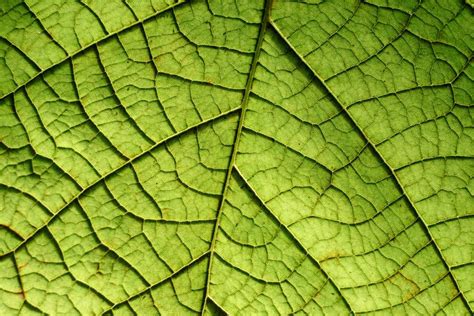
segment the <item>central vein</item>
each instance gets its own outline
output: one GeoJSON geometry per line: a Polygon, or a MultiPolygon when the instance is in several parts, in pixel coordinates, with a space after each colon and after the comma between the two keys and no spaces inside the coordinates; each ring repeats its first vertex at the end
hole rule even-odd
{"type": "Polygon", "coordinates": [[[210,276],[212,267],[213,257],[215,249],[215,245],[219,228],[220,220],[228,189],[238,150],[244,120],[249,100],[251,90],[264,37],[269,20],[273,0],[266,0],[264,11],[254,54],[246,85],[244,94],[241,105],[240,115],[238,120],[238,124],[235,135],[233,147],[226,175],[222,196],[219,205],[213,230],[209,251],[210,255],[209,259],[205,292],[202,308],[202,314],[204,314],[205,309],[209,295],[210,281],[210,276]]]}

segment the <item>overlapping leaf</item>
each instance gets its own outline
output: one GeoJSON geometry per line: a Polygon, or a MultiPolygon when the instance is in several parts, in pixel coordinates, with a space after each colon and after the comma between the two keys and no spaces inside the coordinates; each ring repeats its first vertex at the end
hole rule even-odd
{"type": "Polygon", "coordinates": [[[6,314],[230,314],[339,314],[362,313],[395,314],[471,314],[474,304],[474,185],[473,76],[474,23],[472,6],[460,1],[366,1],[226,0],[70,1],[11,0],[0,3],[0,314],[6,314]]]}

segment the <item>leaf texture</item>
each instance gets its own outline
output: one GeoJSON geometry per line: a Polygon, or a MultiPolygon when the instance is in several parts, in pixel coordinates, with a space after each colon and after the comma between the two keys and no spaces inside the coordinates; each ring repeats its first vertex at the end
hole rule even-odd
{"type": "Polygon", "coordinates": [[[474,307],[474,122],[473,8],[469,1],[320,0],[122,0],[98,1],[8,0],[0,2],[0,315],[66,314],[168,315],[353,314],[422,314],[471,315],[474,307]]]}

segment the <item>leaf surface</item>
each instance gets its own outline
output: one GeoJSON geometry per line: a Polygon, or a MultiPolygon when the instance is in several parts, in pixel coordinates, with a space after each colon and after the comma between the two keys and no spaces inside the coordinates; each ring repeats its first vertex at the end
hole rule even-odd
{"type": "Polygon", "coordinates": [[[474,169],[473,76],[474,21],[472,5],[462,1],[367,1],[223,0],[73,1],[8,0],[0,3],[0,314],[62,314],[173,315],[270,314],[472,314],[474,303],[474,169]]]}

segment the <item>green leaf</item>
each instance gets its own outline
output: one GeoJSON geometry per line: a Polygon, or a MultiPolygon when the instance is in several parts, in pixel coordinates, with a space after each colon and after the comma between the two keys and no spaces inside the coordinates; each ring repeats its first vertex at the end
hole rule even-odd
{"type": "Polygon", "coordinates": [[[271,314],[424,314],[471,315],[474,307],[474,64],[474,17],[471,1],[345,0],[341,1],[255,0],[127,0],[122,1],[10,0],[0,1],[0,315],[58,314],[177,315],[271,314]]]}

